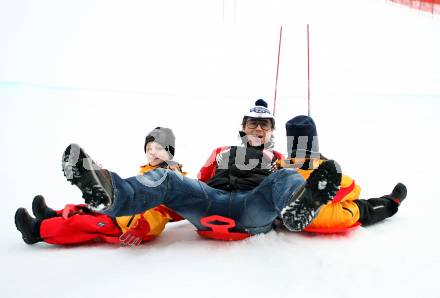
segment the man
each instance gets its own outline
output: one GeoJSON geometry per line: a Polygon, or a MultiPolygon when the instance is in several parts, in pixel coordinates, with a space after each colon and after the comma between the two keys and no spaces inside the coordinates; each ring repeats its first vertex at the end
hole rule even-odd
{"type": "Polygon", "coordinates": [[[252,108],[244,116],[241,134],[244,146],[221,147],[215,150],[215,155],[209,159],[199,175],[201,181],[188,178],[177,173],[161,169],[157,169],[141,176],[122,179],[116,173],[100,168],[77,144],[72,144],[67,147],[63,156],[63,170],[67,180],[81,189],[86,204],[97,211],[114,217],[138,213],[162,204],[170,208],[188,220],[200,230],[208,229],[200,223],[200,219],[210,215],[220,215],[235,220],[237,231],[252,234],[264,233],[270,231],[275,218],[280,217],[290,231],[299,231],[309,224],[323,204],[327,203],[337,192],[341,177],[337,165],[334,161],[327,161],[314,171],[307,181],[294,169],[277,169],[277,162],[282,155],[271,150],[272,140],[272,133],[275,127],[275,120],[264,100],[258,100],[252,108]]]}

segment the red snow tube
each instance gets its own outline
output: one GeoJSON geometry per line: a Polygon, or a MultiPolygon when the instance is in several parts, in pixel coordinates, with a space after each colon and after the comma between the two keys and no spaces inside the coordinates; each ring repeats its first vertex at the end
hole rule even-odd
{"type": "Polygon", "coordinates": [[[204,231],[200,230],[197,231],[199,235],[205,237],[217,240],[228,241],[232,241],[241,240],[247,238],[252,235],[248,233],[236,232],[230,232],[229,229],[235,227],[235,220],[225,217],[217,215],[213,215],[211,216],[205,217],[200,220],[201,224],[204,226],[211,228],[211,230],[204,231]]]}
{"type": "Polygon", "coordinates": [[[360,224],[361,223],[357,222],[356,223],[348,227],[337,227],[331,228],[333,227],[327,228],[307,228],[307,226],[304,230],[304,232],[322,234],[328,234],[345,233],[353,230],[360,226],[360,224]]]}
{"type": "Polygon", "coordinates": [[[433,14],[440,14],[440,0],[390,0],[390,1],[404,5],[420,10],[432,13],[433,14]]]}

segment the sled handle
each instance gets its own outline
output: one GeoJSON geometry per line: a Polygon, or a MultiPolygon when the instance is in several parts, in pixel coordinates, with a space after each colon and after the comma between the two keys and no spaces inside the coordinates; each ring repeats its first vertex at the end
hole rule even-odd
{"type": "Polygon", "coordinates": [[[235,221],[233,219],[225,217],[218,215],[213,215],[211,216],[205,217],[200,220],[201,224],[206,227],[208,227],[212,229],[212,231],[219,233],[228,233],[229,228],[232,228],[236,226],[235,221]],[[219,223],[214,223],[214,222],[218,222],[219,223]]]}

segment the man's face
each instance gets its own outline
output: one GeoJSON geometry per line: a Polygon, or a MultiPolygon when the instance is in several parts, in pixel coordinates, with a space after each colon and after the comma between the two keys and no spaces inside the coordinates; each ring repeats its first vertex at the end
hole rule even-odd
{"type": "Polygon", "coordinates": [[[269,142],[271,138],[273,130],[271,120],[266,118],[248,118],[246,122],[243,130],[246,135],[247,139],[251,146],[260,146],[269,142]]]}
{"type": "Polygon", "coordinates": [[[163,146],[158,143],[154,141],[147,143],[146,150],[146,154],[148,161],[151,166],[156,166],[160,164],[165,161],[169,161],[169,155],[167,151],[163,148],[163,146]]]}

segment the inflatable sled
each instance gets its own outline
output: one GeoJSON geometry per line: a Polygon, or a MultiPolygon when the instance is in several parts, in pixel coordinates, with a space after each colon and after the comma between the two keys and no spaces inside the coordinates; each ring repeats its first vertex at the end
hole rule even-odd
{"type": "Polygon", "coordinates": [[[356,229],[361,225],[359,224],[361,223],[357,222],[356,223],[348,227],[340,227],[320,228],[308,228],[306,227],[303,231],[303,232],[321,234],[331,234],[346,233],[356,229]]]}

